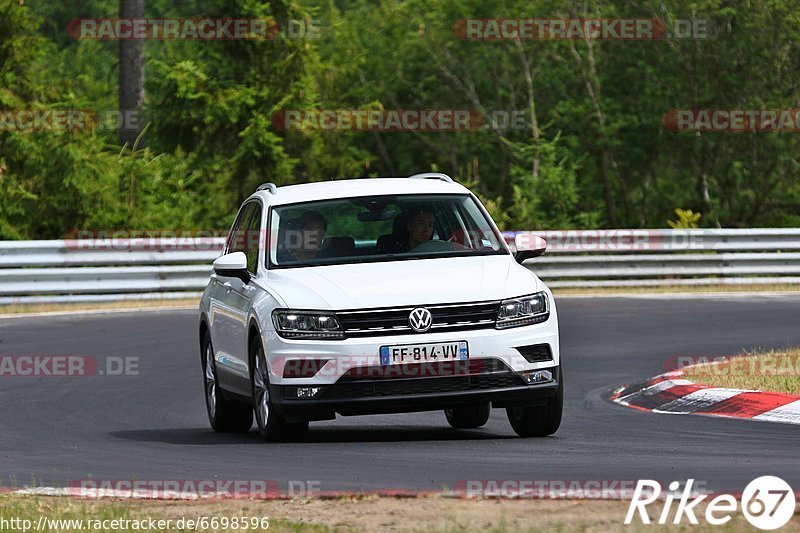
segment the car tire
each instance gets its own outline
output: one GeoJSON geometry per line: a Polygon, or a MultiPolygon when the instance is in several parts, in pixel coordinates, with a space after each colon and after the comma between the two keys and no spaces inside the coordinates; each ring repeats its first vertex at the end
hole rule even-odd
{"type": "Polygon", "coordinates": [[[205,331],[201,345],[201,358],[204,377],[204,385],[207,413],[210,424],[214,431],[228,433],[243,433],[249,431],[252,426],[253,412],[249,405],[225,398],[223,392],[219,387],[212,343],[210,333],[205,331]]]}
{"type": "Polygon", "coordinates": [[[259,433],[265,441],[301,441],[305,439],[309,425],[308,421],[300,422],[288,422],[274,410],[269,391],[269,373],[265,354],[261,343],[257,341],[251,347],[251,387],[253,402],[253,408],[259,433]]]}
{"type": "Polygon", "coordinates": [[[490,415],[490,404],[487,403],[475,406],[466,406],[449,409],[444,410],[446,418],[451,427],[458,429],[473,429],[478,428],[486,424],[490,415]]]}
{"type": "Polygon", "coordinates": [[[509,422],[516,433],[521,437],[544,437],[554,434],[558,429],[562,420],[564,383],[563,382],[563,371],[559,370],[559,384],[555,395],[542,406],[533,406],[511,407],[506,409],[509,422]]]}

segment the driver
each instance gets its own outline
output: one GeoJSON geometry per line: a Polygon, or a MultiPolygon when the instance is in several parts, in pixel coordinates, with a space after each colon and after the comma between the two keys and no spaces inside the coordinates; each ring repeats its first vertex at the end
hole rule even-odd
{"type": "Polygon", "coordinates": [[[323,215],[316,211],[305,211],[300,218],[295,221],[300,232],[300,245],[299,249],[292,250],[287,259],[291,261],[305,261],[314,259],[319,257],[320,252],[327,228],[327,220],[323,215]]]}
{"type": "Polygon", "coordinates": [[[411,251],[418,246],[425,242],[429,241],[433,235],[435,223],[435,215],[433,209],[429,207],[421,207],[412,211],[408,218],[407,227],[409,238],[408,236],[407,250],[411,251]]]}

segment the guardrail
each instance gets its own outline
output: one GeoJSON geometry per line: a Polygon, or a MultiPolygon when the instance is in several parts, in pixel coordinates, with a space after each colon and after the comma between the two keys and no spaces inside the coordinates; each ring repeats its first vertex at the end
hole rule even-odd
{"type": "Polygon", "coordinates": [[[548,243],[546,255],[524,263],[552,287],[642,287],[664,285],[753,284],[800,284],[800,228],[766,228],[762,229],[623,230],[580,230],[517,232],[504,232],[507,241],[528,239],[533,236],[544,238],[548,243]]]}
{"type": "MultiPolygon", "coordinates": [[[[503,232],[508,241],[521,243],[534,236],[548,240],[548,254],[524,263],[552,287],[625,287],[667,285],[744,284],[800,284],[800,233],[799,229],[612,230],[579,230],[524,232],[503,232]]],[[[211,272],[210,264],[219,254],[224,242],[222,238],[168,239],[104,239],[29,241],[0,241],[0,304],[19,303],[198,297],[211,272]]]]}

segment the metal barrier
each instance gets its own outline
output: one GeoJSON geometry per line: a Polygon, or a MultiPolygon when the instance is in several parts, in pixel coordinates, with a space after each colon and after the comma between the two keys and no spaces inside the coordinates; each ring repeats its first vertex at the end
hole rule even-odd
{"type": "MultiPolygon", "coordinates": [[[[750,284],[800,284],[800,229],[766,229],[620,230],[581,230],[518,232],[503,232],[508,241],[522,243],[533,236],[548,240],[548,253],[544,256],[527,261],[524,265],[534,271],[552,287],[642,287],[663,285],[750,284]]],[[[14,303],[190,298],[198,297],[208,280],[211,262],[219,255],[225,239],[219,238],[173,239],[100,239],[37,241],[0,241],[0,304],[14,303]]]]}
{"type": "Polygon", "coordinates": [[[548,243],[546,255],[526,262],[525,265],[535,272],[552,287],[641,287],[665,285],[800,284],[800,228],[766,228],[762,229],[614,230],[576,230],[521,232],[504,232],[507,241],[523,242],[533,236],[544,238],[548,243]]]}
{"type": "Polygon", "coordinates": [[[0,241],[0,304],[23,303],[44,303],[157,299],[198,298],[209,279],[211,264],[219,255],[224,245],[224,238],[174,238],[170,239],[121,238],[113,239],[50,240],[46,241],[0,241]]]}

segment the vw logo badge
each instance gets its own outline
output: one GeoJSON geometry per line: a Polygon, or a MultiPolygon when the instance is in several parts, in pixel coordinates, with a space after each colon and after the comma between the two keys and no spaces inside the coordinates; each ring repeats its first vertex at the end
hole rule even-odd
{"type": "Polygon", "coordinates": [[[430,311],[425,308],[414,308],[409,315],[408,321],[411,328],[416,332],[420,333],[428,331],[432,324],[432,316],[430,311]]]}

